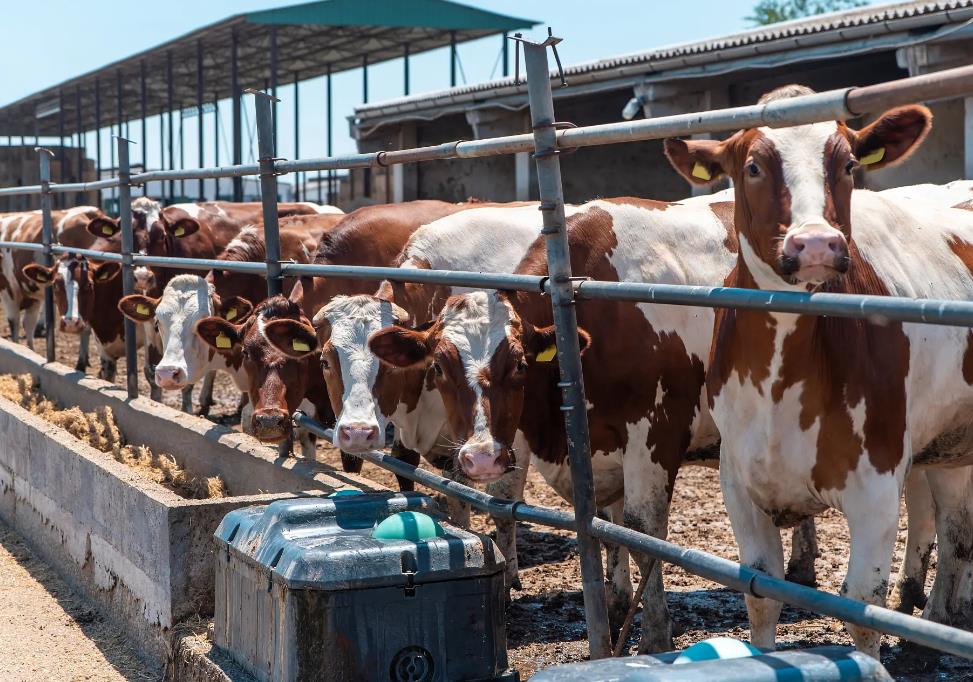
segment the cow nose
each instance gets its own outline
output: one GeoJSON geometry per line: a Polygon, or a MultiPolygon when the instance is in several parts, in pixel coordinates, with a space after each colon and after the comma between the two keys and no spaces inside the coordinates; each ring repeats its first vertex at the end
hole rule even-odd
{"type": "Polygon", "coordinates": [[[155,374],[156,384],[163,389],[182,389],[185,385],[186,375],[183,369],[179,367],[160,365],[156,367],[155,374]]]}
{"type": "Polygon", "coordinates": [[[358,453],[379,446],[379,428],[377,424],[357,423],[349,423],[339,426],[338,431],[339,446],[345,451],[351,453],[358,453]]]}
{"type": "Polygon", "coordinates": [[[253,435],[262,441],[271,442],[277,442],[287,437],[290,432],[290,419],[288,414],[281,410],[263,410],[253,413],[251,420],[253,435]]]}
{"type": "Polygon", "coordinates": [[[61,331],[72,334],[79,334],[85,329],[85,322],[80,318],[62,318],[59,326],[61,331]]]}
{"type": "Polygon", "coordinates": [[[460,450],[458,458],[461,469],[472,481],[485,483],[495,481],[502,477],[505,472],[506,468],[501,462],[500,451],[493,443],[478,442],[465,444],[460,450]]]}
{"type": "Polygon", "coordinates": [[[814,226],[799,229],[787,235],[784,241],[783,250],[785,255],[797,259],[801,267],[824,265],[833,267],[836,259],[842,256],[847,248],[845,237],[837,230],[829,226],[814,226]]]}

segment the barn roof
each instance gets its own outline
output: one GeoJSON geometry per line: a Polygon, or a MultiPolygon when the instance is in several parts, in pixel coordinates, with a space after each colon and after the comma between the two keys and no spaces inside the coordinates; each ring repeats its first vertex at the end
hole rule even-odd
{"type": "Polygon", "coordinates": [[[77,94],[81,93],[80,130],[95,128],[94,88],[100,84],[100,123],[105,127],[118,123],[118,82],[122,83],[123,118],[130,120],[140,116],[140,73],[145,72],[148,116],[168,109],[167,90],[168,59],[172,59],[174,110],[197,104],[197,48],[201,45],[204,100],[210,102],[231,96],[230,62],[233,42],[236,35],[240,88],[264,88],[269,80],[269,47],[272,33],[277,33],[278,83],[301,80],[361,67],[366,56],[370,65],[402,56],[407,43],[411,54],[447,46],[453,38],[459,43],[535,25],[533,20],[503,15],[445,0],[322,0],[308,3],[235,15],[0,107],[0,135],[59,135],[59,115],[63,110],[66,135],[79,129],[77,94]]]}
{"type": "MultiPolygon", "coordinates": [[[[890,49],[945,37],[959,37],[957,32],[973,18],[973,0],[922,0],[865,7],[774,24],[719,37],[662,47],[590,61],[564,68],[569,87],[555,90],[555,96],[568,97],[599,84],[704,77],[753,66],[766,67],[781,61],[794,60],[799,52],[807,60],[838,56],[837,52],[850,55],[882,49],[890,49]]],[[[504,98],[526,102],[526,87],[514,83],[512,77],[360,106],[355,110],[359,125],[368,128],[395,120],[444,114],[504,98]]]]}

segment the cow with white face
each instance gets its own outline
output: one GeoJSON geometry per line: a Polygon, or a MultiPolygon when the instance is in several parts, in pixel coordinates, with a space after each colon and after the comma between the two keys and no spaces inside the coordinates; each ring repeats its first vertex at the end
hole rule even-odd
{"type": "MultiPolygon", "coordinates": [[[[212,381],[211,375],[218,370],[228,373],[242,392],[247,386],[240,355],[217,353],[194,333],[198,320],[215,315],[231,320],[242,321],[251,313],[252,307],[248,301],[238,298],[222,301],[216,296],[213,285],[197,275],[178,275],[169,281],[160,298],[153,298],[140,294],[127,295],[118,304],[118,309],[129,319],[138,324],[153,323],[161,340],[162,358],[155,368],[154,381],[163,390],[183,390],[184,402],[190,393],[184,390],[202,380],[212,381]]],[[[183,409],[188,412],[188,406],[184,404],[183,409]]]]}
{"type": "MultiPolygon", "coordinates": [[[[973,450],[968,427],[973,409],[973,335],[967,329],[742,310],[718,311],[707,388],[713,416],[721,434],[721,484],[743,562],[778,576],[783,574],[779,528],[831,507],[846,514],[852,541],[843,594],[870,604],[884,604],[902,488],[910,468],[924,469],[934,499],[939,548],[936,578],[924,616],[963,627],[973,626],[969,541],[973,512],[973,450]]],[[[741,247],[728,285],[737,287],[970,300],[973,296],[973,214],[964,210],[940,209],[852,188],[855,168],[877,169],[905,159],[927,134],[932,120],[927,108],[915,105],[889,110],[859,132],[837,121],[780,129],[761,128],[741,131],[724,141],[666,141],[666,153],[675,168],[692,183],[727,175],[734,181],[736,227],[741,247]]],[[[746,596],[754,645],[773,647],[780,603],[746,596]]],[[[848,624],[857,647],[877,658],[880,634],[848,624]]],[[[794,86],[767,95],[765,102],[810,92],[794,86]]]]}

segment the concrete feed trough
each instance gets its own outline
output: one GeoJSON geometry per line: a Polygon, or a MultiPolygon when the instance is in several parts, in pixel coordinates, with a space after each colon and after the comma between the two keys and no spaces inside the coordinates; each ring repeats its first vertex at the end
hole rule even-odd
{"type": "Polygon", "coordinates": [[[203,500],[186,499],[8,400],[0,399],[0,518],[16,531],[75,587],[127,630],[152,662],[163,663],[169,649],[168,636],[172,626],[194,615],[209,616],[213,610],[213,534],[226,512],[299,494],[325,495],[339,488],[376,489],[374,484],[319,464],[296,459],[278,460],[275,451],[241,434],[143,398],[131,400],[113,384],[89,378],[62,365],[49,362],[23,347],[0,339],[0,373],[34,375],[44,396],[62,406],[77,406],[87,412],[108,405],[128,442],[171,454],[193,476],[221,476],[232,497],[203,500]]]}

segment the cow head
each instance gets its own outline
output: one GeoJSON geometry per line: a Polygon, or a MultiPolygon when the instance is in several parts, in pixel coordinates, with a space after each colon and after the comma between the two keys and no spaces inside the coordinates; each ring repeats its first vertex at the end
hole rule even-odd
{"type": "Polygon", "coordinates": [[[195,335],[196,323],[201,319],[216,315],[242,322],[253,308],[246,300],[229,300],[222,302],[215,296],[211,285],[202,278],[194,275],[180,275],[169,281],[160,298],[153,298],[140,294],[128,295],[118,303],[119,310],[129,319],[137,323],[154,323],[162,343],[163,358],[155,367],[155,382],[161,389],[178,390],[194,384],[202,379],[212,354],[210,347],[195,335]]]}
{"type": "MultiPolygon", "coordinates": [[[[850,215],[854,171],[860,167],[873,171],[902,161],[921,143],[931,127],[931,112],[924,106],[910,105],[889,110],[865,128],[857,131],[838,121],[782,128],[759,128],[740,131],[724,141],[708,140],[666,140],[665,153],[676,170],[693,184],[706,184],[726,174],[734,181],[736,205],[736,226],[739,236],[741,256],[757,287],[767,289],[812,288],[840,277],[854,266],[849,245],[852,235],[850,215]]],[[[761,104],[814,92],[802,86],[785,86],[762,97],[761,104]]]]}
{"type": "MultiPolygon", "coordinates": [[[[372,334],[390,325],[407,325],[409,314],[392,301],[391,288],[386,282],[376,295],[337,296],[315,315],[313,322],[321,342],[320,362],[332,407],[338,417],[335,428],[337,444],[344,452],[356,454],[383,446],[388,419],[398,412],[397,428],[401,441],[411,448],[427,453],[432,448],[444,425],[442,404],[435,389],[425,381],[426,367],[401,369],[383,363],[369,350],[368,341],[372,334]]],[[[297,357],[305,355],[294,350],[294,339],[303,332],[298,323],[290,323],[294,336],[284,333],[278,336],[280,352],[297,357]]],[[[285,331],[282,321],[280,331],[285,331]]]]}
{"type": "MultiPolygon", "coordinates": [[[[526,462],[517,463],[513,445],[523,409],[525,384],[535,364],[553,362],[555,355],[553,327],[538,328],[521,320],[504,294],[476,292],[450,297],[435,323],[426,330],[412,330],[397,326],[387,327],[372,335],[368,346],[382,362],[398,368],[430,367],[445,406],[448,432],[457,446],[458,463],[467,476],[477,482],[493,482],[514,466],[526,466],[526,462]]],[[[586,332],[578,330],[582,351],[587,347],[589,338],[586,332]]]]}
{"type": "Polygon", "coordinates": [[[107,285],[115,280],[121,272],[121,266],[114,262],[108,262],[93,264],[83,257],[77,256],[66,256],[49,268],[36,263],[31,263],[23,267],[23,275],[39,286],[53,286],[55,303],[60,315],[59,330],[66,333],[78,334],[88,328],[94,314],[96,314],[95,305],[96,287],[107,285]]]}
{"type": "Polygon", "coordinates": [[[317,348],[317,339],[309,319],[303,316],[298,305],[280,295],[263,301],[243,323],[235,323],[220,317],[206,317],[196,323],[196,334],[213,349],[224,354],[240,352],[248,383],[248,396],[253,409],[248,431],[261,440],[267,442],[279,442],[290,436],[292,423],[291,416],[300,406],[305,396],[310,372],[317,371],[310,355],[317,348]],[[291,338],[292,348],[306,356],[298,359],[280,352],[277,347],[283,341],[279,336],[284,330],[291,338]],[[293,327],[287,322],[296,322],[303,326],[304,334],[295,334],[293,327]]]}

